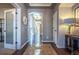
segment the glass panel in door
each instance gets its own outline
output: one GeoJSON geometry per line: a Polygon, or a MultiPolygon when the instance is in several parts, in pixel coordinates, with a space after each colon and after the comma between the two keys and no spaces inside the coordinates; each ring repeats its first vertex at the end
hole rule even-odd
{"type": "Polygon", "coordinates": [[[15,39],[16,35],[15,37],[16,32],[15,34],[16,21],[15,22],[16,16],[15,17],[16,13],[15,15],[15,9],[9,9],[11,10],[6,10],[4,13],[4,48],[16,49],[15,48],[15,39]]]}
{"type": "Polygon", "coordinates": [[[13,16],[12,11],[8,12],[6,14],[6,43],[13,44],[13,16]]]}

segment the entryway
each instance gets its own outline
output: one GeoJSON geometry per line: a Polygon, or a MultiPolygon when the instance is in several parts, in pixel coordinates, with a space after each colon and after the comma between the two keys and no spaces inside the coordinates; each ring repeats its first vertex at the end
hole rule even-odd
{"type": "Polygon", "coordinates": [[[40,47],[41,45],[41,39],[40,35],[41,31],[40,31],[42,19],[42,17],[41,13],[36,12],[32,12],[28,14],[29,19],[28,24],[29,24],[28,27],[28,37],[30,38],[28,38],[30,41],[30,46],[34,45],[36,47],[40,47]]]}
{"type": "MultiPolygon", "coordinates": [[[[43,17],[42,19],[42,14],[38,12],[30,12],[28,15],[29,20],[28,21],[28,25],[29,23],[28,28],[28,35],[29,39],[28,37],[30,43],[28,44],[31,46],[28,46],[32,48],[31,49],[33,48],[38,50],[36,51],[40,51],[41,43],[42,39],[41,34],[41,28],[40,30],[42,21],[43,17]]],[[[38,54],[38,53],[37,52],[37,54],[38,54]]]]}

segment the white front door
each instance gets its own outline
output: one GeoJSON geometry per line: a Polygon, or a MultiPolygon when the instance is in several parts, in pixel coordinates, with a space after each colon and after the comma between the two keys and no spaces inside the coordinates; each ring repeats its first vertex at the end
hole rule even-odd
{"type": "Polygon", "coordinates": [[[35,28],[35,47],[40,47],[41,45],[41,44],[40,40],[41,42],[40,37],[40,27],[41,21],[35,21],[35,26],[34,24],[35,28]]]}
{"type": "Polygon", "coordinates": [[[41,43],[40,36],[40,31],[41,19],[37,19],[39,18],[35,19],[35,15],[38,14],[40,14],[38,15],[37,16],[41,18],[41,16],[39,16],[41,14],[36,12],[32,12],[27,15],[29,15],[28,19],[29,18],[28,24],[29,22],[28,29],[28,34],[30,42],[31,47],[33,45],[36,47],[40,47],[41,46],[40,43],[41,43]]]}
{"type": "Polygon", "coordinates": [[[15,49],[16,45],[15,46],[16,36],[16,9],[11,9],[9,10],[5,10],[4,13],[4,48],[15,49]]]}

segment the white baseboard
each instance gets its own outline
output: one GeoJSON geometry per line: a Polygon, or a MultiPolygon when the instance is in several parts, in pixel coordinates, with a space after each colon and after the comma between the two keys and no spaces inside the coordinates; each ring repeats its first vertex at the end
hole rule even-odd
{"type": "Polygon", "coordinates": [[[52,41],[41,41],[44,42],[54,42],[52,41]]]}
{"type": "Polygon", "coordinates": [[[22,49],[29,41],[30,40],[27,41],[22,45],[20,49],[22,49]]]}
{"type": "Polygon", "coordinates": [[[57,48],[65,48],[65,46],[61,46],[57,45],[56,44],[57,48]]]}

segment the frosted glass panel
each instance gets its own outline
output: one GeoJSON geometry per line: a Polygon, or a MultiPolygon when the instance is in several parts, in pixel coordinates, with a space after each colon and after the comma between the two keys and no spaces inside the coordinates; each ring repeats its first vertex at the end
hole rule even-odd
{"type": "Polygon", "coordinates": [[[6,43],[13,44],[13,16],[12,12],[7,12],[6,15],[6,43]]]}

